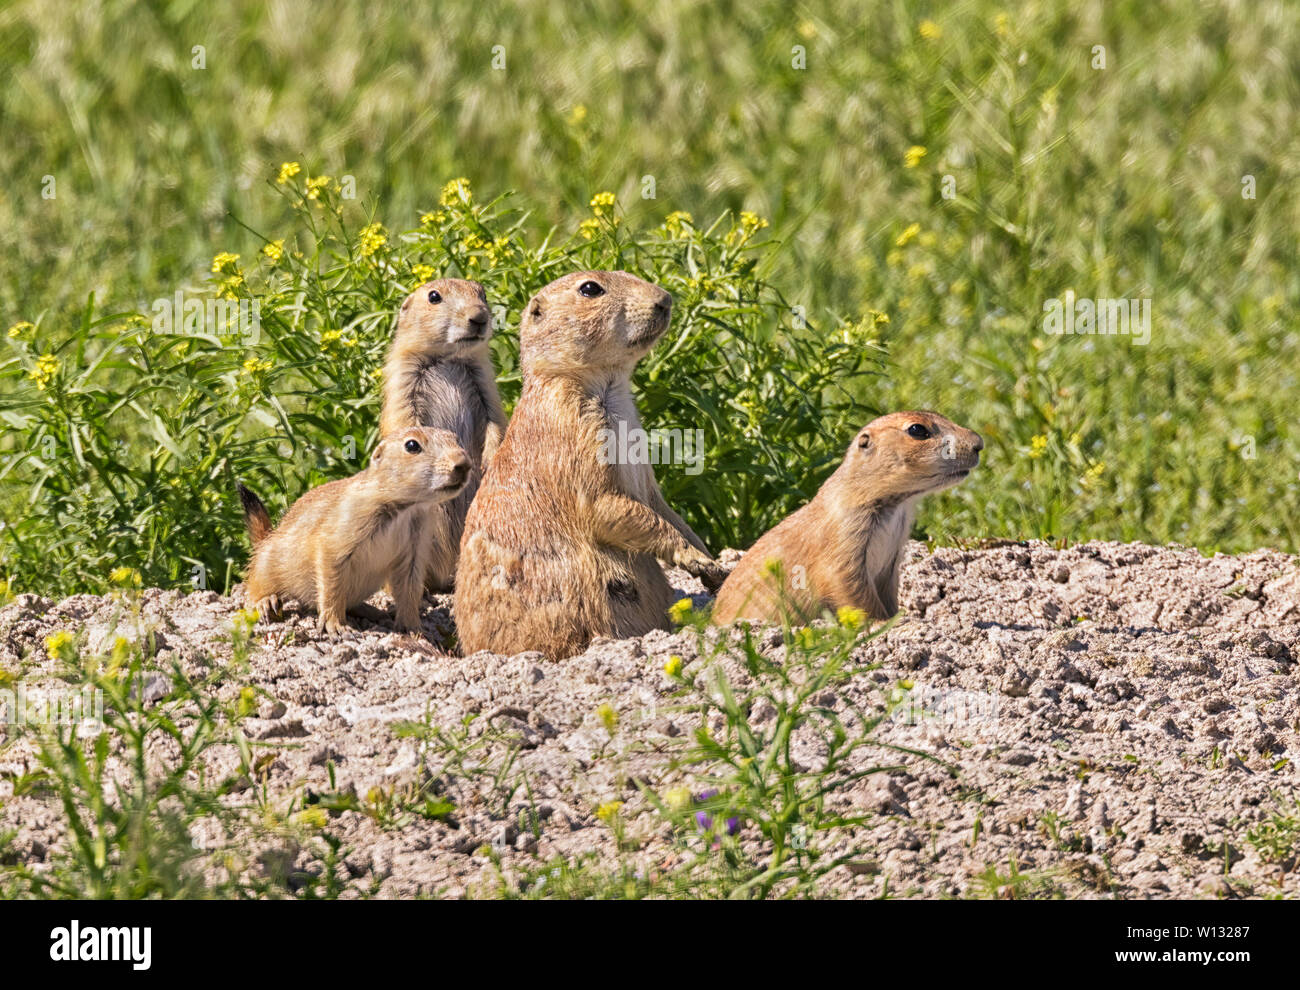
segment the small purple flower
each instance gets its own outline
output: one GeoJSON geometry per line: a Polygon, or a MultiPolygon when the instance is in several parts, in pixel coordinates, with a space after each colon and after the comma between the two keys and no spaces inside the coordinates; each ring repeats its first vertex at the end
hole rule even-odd
{"type": "MultiPolygon", "coordinates": [[[[695,815],[697,825],[701,831],[711,831],[714,825],[714,817],[706,811],[700,809],[695,815]]],[[[740,816],[731,815],[724,820],[727,835],[735,835],[740,829],[740,816]]],[[[710,789],[700,793],[695,796],[696,803],[704,803],[719,797],[720,791],[716,789],[710,789]]]]}
{"type": "MultiPolygon", "coordinates": [[[[703,831],[708,831],[712,829],[713,825],[713,819],[712,815],[704,811],[697,811],[695,816],[698,827],[703,831]]],[[[710,789],[699,793],[695,797],[696,803],[705,803],[717,797],[720,792],[716,789],[710,789]]]]}

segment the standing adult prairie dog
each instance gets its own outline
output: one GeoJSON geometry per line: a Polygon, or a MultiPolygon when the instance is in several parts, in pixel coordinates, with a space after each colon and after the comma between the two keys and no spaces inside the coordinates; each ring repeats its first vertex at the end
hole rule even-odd
{"type": "Polygon", "coordinates": [[[452,590],[464,518],[483,474],[500,443],[506,424],[489,349],[493,326],[483,286],[471,280],[441,279],[425,283],[406,297],[398,313],[395,336],[386,359],[380,433],[383,437],[404,427],[416,425],[451,431],[471,460],[471,475],[461,494],[432,510],[427,585],[435,592],[452,590]]]}
{"type": "Polygon", "coordinates": [[[282,598],[291,598],[318,611],[318,628],[333,636],[347,625],[346,615],[382,586],[395,601],[397,629],[420,631],[419,607],[431,544],[431,510],[460,493],[471,475],[472,463],[451,432],[409,426],[385,437],[375,450],[367,467],[353,476],[316,487],[297,500],[274,530],[264,504],[242,484],[237,487],[254,550],[246,578],[247,595],[259,611],[278,611],[282,598]]]}
{"type": "Polygon", "coordinates": [[[584,271],[563,276],[540,290],[528,304],[520,326],[523,391],[498,452],[467,516],[456,583],[454,615],[463,652],[486,650],[507,654],[536,650],[554,659],[577,654],[596,636],[630,637],[668,626],[666,614],[672,592],[656,558],[683,567],[716,588],[723,573],[692,529],[665,503],[650,465],[607,454],[609,435],[638,435],[641,425],[630,387],[631,372],[669,326],[672,298],[665,290],[624,272],[584,271]]]}
{"type": "Polygon", "coordinates": [[[807,621],[828,610],[850,607],[860,609],[873,619],[887,619],[897,611],[901,561],[914,517],[914,505],[921,496],[957,485],[978,463],[983,444],[980,436],[931,411],[896,412],[878,418],[859,431],[844,460],[810,502],[763,535],[745,555],[719,590],[712,612],[712,621],[723,625],[738,619],[807,621]]]}

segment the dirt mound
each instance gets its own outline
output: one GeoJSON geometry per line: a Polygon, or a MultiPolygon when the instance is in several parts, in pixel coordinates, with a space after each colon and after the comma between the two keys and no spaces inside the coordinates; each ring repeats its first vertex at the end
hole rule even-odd
{"type": "MultiPolygon", "coordinates": [[[[1297,895],[1296,855],[1300,850],[1300,691],[1300,559],[1267,551],[1205,559],[1190,549],[1096,542],[1061,550],[1039,543],[930,551],[913,542],[903,576],[903,619],[854,654],[879,666],[819,702],[834,711],[876,710],[892,697],[897,706],[875,731],[876,738],[938,758],[890,752],[895,772],[864,777],[833,795],[841,811],[872,816],[843,835],[859,854],[824,878],[820,891],[831,896],[1021,896],[1032,894],[1145,897],[1297,895]]],[[[687,781],[663,754],[697,729],[672,705],[677,684],[663,669],[673,655],[690,665],[708,645],[693,629],[595,644],[582,656],[551,663],[536,655],[454,657],[438,647],[453,631],[446,599],[425,606],[426,643],[373,624],[336,642],[316,638],[309,615],[258,627],[246,679],[265,692],[243,730],[251,740],[276,747],[263,772],[269,794],[340,793],[380,795],[422,775],[435,774],[454,814],[390,816],[347,811],[332,820],[351,876],[387,896],[486,893],[499,878],[536,888],[554,857],[669,871],[682,850],[636,782],[660,788],[687,781]],[[487,730],[514,743],[509,787],[492,774],[488,751],[473,745],[487,730]],[[443,733],[438,757],[393,726],[423,720],[443,733]],[[621,846],[607,809],[620,800],[621,846]]],[[[121,623],[122,601],[82,595],[55,604],[26,594],[0,612],[0,666],[33,685],[55,673],[44,640],[59,629],[84,634],[84,649],[103,653],[130,627],[152,629],[159,657],[199,666],[231,653],[230,630],[240,602],[213,594],[146,590],[137,597],[139,619],[121,623]]],[[[16,853],[39,871],[65,839],[58,799],[14,784],[33,764],[30,739],[9,733],[0,750],[0,832],[17,828],[16,853]]],[[[700,603],[708,600],[694,579],[674,570],[673,585],[700,603]]],[[[779,659],[787,647],[775,628],[760,637],[764,653],[779,659]]],[[[214,759],[213,778],[236,768],[234,752],[214,759]]],[[[816,763],[817,741],[800,737],[801,760],[816,763]]],[[[762,844],[739,823],[742,841],[762,844]]],[[[862,749],[863,766],[883,757],[862,749]]]]}

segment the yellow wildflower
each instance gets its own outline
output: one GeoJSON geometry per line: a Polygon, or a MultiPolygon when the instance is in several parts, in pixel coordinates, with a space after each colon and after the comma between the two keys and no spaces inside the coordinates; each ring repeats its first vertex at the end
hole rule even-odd
{"type": "Polygon", "coordinates": [[[326,188],[331,181],[331,177],[327,176],[319,176],[307,179],[305,196],[307,200],[316,201],[319,199],[320,192],[326,188]]]}
{"type": "Polygon", "coordinates": [[[284,239],[271,241],[262,247],[262,254],[274,264],[279,262],[283,254],[284,248],[284,239]]]}
{"type": "Polygon", "coordinates": [[[598,708],[596,713],[607,731],[612,735],[618,726],[619,718],[617,711],[610,704],[605,703],[598,708]]]}
{"type": "Polygon", "coordinates": [[[238,272],[219,282],[218,294],[219,298],[233,299],[237,298],[237,289],[244,284],[244,276],[238,272]]]}
{"type": "Polygon", "coordinates": [[[75,640],[71,633],[63,629],[46,636],[45,643],[48,658],[52,660],[70,662],[75,658],[75,640]]]}
{"type": "Polygon", "coordinates": [[[125,566],[119,566],[111,571],[109,575],[109,582],[120,587],[142,587],[142,577],[138,570],[125,566]]]}
{"type": "Polygon", "coordinates": [[[362,257],[368,257],[372,255],[387,243],[387,237],[382,224],[378,223],[372,223],[361,230],[359,236],[360,253],[362,257]]]}
{"type": "Polygon", "coordinates": [[[412,272],[415,277],[421,284],[429,281],[434,277],[435,273],[434,267],[426,264],[417,264],[412,267],[412,272]]]}
{"type": "Polygon", "coordinates": [[[125,637],[117,636],[112,646],[106,671],[111,676],[115,676],[129,661],[132,651],[131,643],[125,637]]]}
{"type": "Polygon", "coordinates": [[[608,824],[617,816],[624,802],[620,801],[612,801],[601,804],[596,811],[596,816],[602,821],[608,824]]]}
{"type": "Polygon", "coordinates": [[[747,233],[752,233],[769,226],[769,224],[767,220],[752,212],[743,210],[740,214],[740,220],[742,229],[747,233]]]}
{"type": "Polygon", "coordinates": [[[817,30],[815,23],[809,20],[803,20],[797,26],[797,30],[800,36],[806,40],[810,40],[816,36],[817,30]]]}
{"type": "Polygon", "coordinates": [[[606,191],[596,194],[591,200],[589,205],[597,216],[601,216],[614,205],[616,198],[614,193],[606,191]]]}
{"type": "Polygon", "coordinates": [[[234,269],[241,255],[223,251],[214,256],[211,268],[212,273],[217,274],[225,273],[228,269],[234,269]]]}
{"type": "Polygon", "coordinates": [[[904,161],[905,167],[910,169],[918,166],[927,153],[927,149],[923,146],[913,145],[905,152],[904,161]]]}
{"type": "Polygon", "coordinates": [[[942,34],[942,29],[940,25],[934,21],[929,19],[925,19],[920,22],[918,26],[918,32],[923,39],[932,41],[941,38],[942,34]]]}
{"type": "Polygon", "coordinates": [[[581,222],[578,229],[578,233],[586,240],[592,240],[595,235],[600,229],[600,224],[598,220],[594,219],[588,219],[581,222]]]}
{"type": "Polygon", "coordinates": [[[320,829],[325,827],[328,823],[328,814],[326,810],[318,805],[301,810],[292,816],[292,821],[297,824],[320,829]]]}
{"type": "Polygon", "coordinates": [[[301,171],[301,165],[297,162],[285,162],[281,165],[277,181],[280,184],[284,184],[301,171]]]}
{"type": "Polygon", "coordinates": [[[573,106],[568,116],[568,122],[573,126],[579,125],[585,121],[588,113],[587,108],[581,104],[573,106]]]}
{"type": "Polygon", "coordinates": [[[678,787],[669,790],[664,795],[664,801],[671,810],[677,811],[681,811],[689,807],[692,802],[692,796],[690,790],[685,787],[678,787]]]}
{"type": "Polygon", "coordinates": [[[919,223],[914,222],[904,229],[895,241],[895,245],[900,248],[905,246],[909,243],[920,233],[921,227],[919,223]]]}
{"type": "Polygon", "coordinates": [[[685,211],[673,211],[665,218],[664,227],[670,235],[675,237],[680,236],[683,230],[686,225],[693,225],[693,218],[691,214],[685,211]]]}
{"type": "Polygon", "coordinates": [[[468,205],[471,201],[472,197],[469,179],[462,177],[451,180],[443,187],[440,197],[440,204],[444,206],[452,206],[459,202],[468,205]]]}
{"type": "Polygon", "coordinates": [[[1045,450],[1048,444],[1048,438],[1046,434],[1041,434],[1033,437],[1031,441],[1031,449],[1028,455],[1032,458],[1039,458],[1045,450]]]}
{"type": "Polygon", "coordinates": [[[864,611],[860,609],[847,606],[841,606],[837,611],[837,620],[841,626],[847,629],[857,629],[862,627],[865,623],[866,615],[864,611]]]}
{"type": "Polygon", "coordinates": [[[680,624],[688,621],[693,612],[693,604],[691,598],[682,598],[672,605],[668,611],[669,617],[674,621],[680,624]]]}
{"type": "Polygon", "coordinates": [[[445,221],[446,217],[445,212],[440,211],[436,212],[426,212],[420,216],[420,222],[422,226],[433,226],[441,224],[445,221]]]}
{"type": "Polygon", "coordinates": [[[29,378],[34,381],[38,389],[44,391],[52,382],[60,370],[60,362],[53,354],[45,354],[37,359],[35,367],[29,373],[29,378]]]}
{"type": "Polygon", "coordinates": [[[999,12],[994,19],[994,29],[997,36],[1004,39],[1010,35],[1010,24],[1008,15],[1004,12],[999,12]]]}
{"type": "Polygon", "coordinates": [[[680,676],[682,670],[683,664],[682,658],[677,655],[671,655],[666,662],[663,667],[664,672],[670,677],[676,677],[680,676]]]}
{"type": "Polygon", "coordinates": [[[272,369],[273,363],[268,359],[260,359],[249,357],[243,364],[243,370],[250,376],[257,377],[264,374],[272,369]]]}
{"type": "Polygon", "coordinates": [[[242,718],[250,714],[256,709],[257,701],[257,692],[252,686],[246,686],[240,690],[237,706],[238,717],[242,718]]]}
{"type": "Polygon", "coordinates": [[[8,338],[16,338],[21,336],[28,331],[35,329],[34,324],[28,321],[21,321],[9,327],[8,334],[8,338]]]}

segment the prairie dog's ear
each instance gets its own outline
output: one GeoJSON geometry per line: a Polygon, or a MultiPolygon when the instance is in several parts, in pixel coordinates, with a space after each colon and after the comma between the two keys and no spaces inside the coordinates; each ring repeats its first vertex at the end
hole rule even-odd
{"type": "Polygon", "coordinates": [[[373,465],[378,464],[381,460],[384,447],[382,441],[371,454],[370,463],[373,465]]]}
{"type": "Polygon", "coordinates": [[[534,321],[538,320],[542,317],[543,313],[539,294],[531,298],[527,305],[527,311],[534,321]]]}
{"type": "Polygon", "coordinates": [[[402,312],[406,312],[411,306],[415,296],[415,294],[413,293],[408,295],[401,305],[400,310],[402,312]]]}
{"type": "Polygon", "coordinates": [[[872,441],[871,435],[867,432],[863,431],[859,436],[857,440],[857,446],[861,449],[865,450],[870,449],[872,441]]]}

